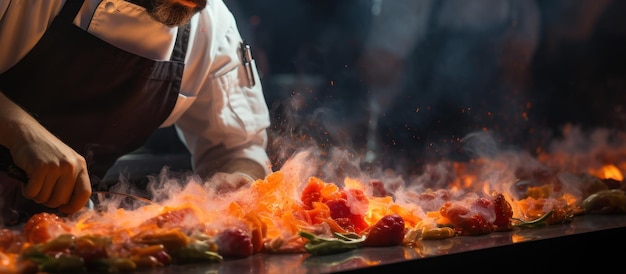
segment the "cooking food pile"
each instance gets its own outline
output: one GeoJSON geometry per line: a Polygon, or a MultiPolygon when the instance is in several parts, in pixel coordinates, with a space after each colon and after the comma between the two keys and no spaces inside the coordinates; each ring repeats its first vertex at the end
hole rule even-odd
{"type": "Polygon", "coordinates": [[[569,222],[580,214],[626,214],[626,197],[620,163],[596,165],[586,164],[585,171],[578,165],[564,165],[563,159],[572,159],[576,157],[551,157],[527,158],[503,154],[496,157],[484,157],[465,162],[441,162],[426,168],[417,185],[391,183],[389,178],[368,180],[347,176],[341,181],[329,181],[313,175],[303,176],[298,164],[290,164],[247,187],[228,193],[218,193],[207,184],[189,179],[185,184],[166,178],[168,196],[134,209],[104,204],[95,209],[85,209],[71,216],[62,217],[51,213],[42,213],[32,216],[20,229],[4,228],[0,230],[0,273],[122,272],[165,267],[171,264],[206,263],[219,263],[224,260],[243,258],[259,253],[307,253],[314,257],[357,249],[416,244],[420,241],[472,236],[569,222]]]}

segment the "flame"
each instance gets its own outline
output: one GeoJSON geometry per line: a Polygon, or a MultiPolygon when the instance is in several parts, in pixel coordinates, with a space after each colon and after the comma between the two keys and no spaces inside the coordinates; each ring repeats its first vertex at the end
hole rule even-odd
{"type": "MultiPolygon", "coordinates": [[[[354,213],[363,213],[364,221],[370,226],[386,215],[397,214],[403,217],[407,228],[416,228],[422,225],[446,222],[437,210],[425,212],[420,205],[410,199],[419,199],[421,194],[402,189],[409,200],[397,200],[391,195],[380,197],[353,197],[348,190],[368,191],[368,187],[358,179],[347,176],[343,182],[343,187],[331,182],[326,182],[315,176],[308,177],[307,183],[319,189],[320,200],[312,203],[310,208],[306,208],[301,199],[303,184],[298,178],[282,171],[275,171],[265,178],[256,181],[247,188],[225,195],[219,195],[208,190],[200,184],[191,184],[179,193],[161,204],[148,205],[133,211],[118,209],[99,216],[85,215],[75,223],[74,230],[78,233],[110,233],[114,231],[119,234],[119,238],[127,238],[138,233],[137,227],[144,229],[155,229],[159,227],[148,221],[155,216],[162,216],[179,211],[188,212],[176,225],[193,228],[194,224],[209,224],[205,230],[213,234],[222,227],[234,225],[245,227],[253,236],[257,247],[262,245],[264,241],[272,241],[276,239],[295,239],[298,231],[307,227],[325,225],[333,232],[347,232],[331,216],[331,209],[320,201],[341,198],[349,200],[354,213]],[[366,208],[358,209],[359,199],[366,199],[366,208]]],[[[479,174],[488,167],[503,172],[507,170],[507,165],[501,162],[482,159],[463,163],[452,163],[451,178],[436,179],[446,183],[447,199],[460,199],[464,195],[473,193],[475,197],[493,194],[504,189],[502,185],[510,185],[500,178],[491,182],[479,174]]],[[[567,208],[576,206],[579,201],[573,194],[555,192],[551,184],[528,188],[526,199],[517,200],[511,193],[501,192],[512,207],[515,218],[533,219],[557,207],[567,208]]],[[[617,178],[622,175],[614,165],[606,165],[602,170],[606,177],[617,178]]]]}
{"type": "Polygon", "coordinates": [[[601,172],[597,176],[603,179],[613,179],[619,181],[623,181],[624,178],[621,172],[615,165],[611,164],[607,165],[606,165],[601,168],[601,172]]]}
{"type": "Polygon", "coordinates": [[[365,188],[364,184],[360,181],[356,179],[350,177],[346,177],[345,181],[344,179],[344,184],[346,189],[357,189],[362,191],[366,189],[365,188]]]}
{"type": "MultiPolygon", "coordinates": [[[[350,176],[333,181],[313,176],[304,177],[299,171],[306,169],[304,162],[301,167],[290,163],[293,170],[287,169],[276,171],[244,188],[228,193],[218,193],[202,182],[190,182],[164,200],[133,210],[114,208],[104,212],[85,212],[72,221],[72,232],[78,235],[91,234],[112,235],[117,243],[121,243],[143,232],[171,229],[170,225],[181,230],[200,230],[210,236],[215,234],[225,227],[235,226],[244,228],[251,235],[255,251],[259,252],[266,246],[273,251],[286,250],[301,251],[305,243],[297,233],[304,228],[323,233],[337,232],[344,233],[349,229],[338,220],[332,219],[332,209],[325,201],[339,199],[347,200],[351,213],[362,218],[366,225],[371,226],[387,215],[398,214],[404,219],[407,230],[450,223],[450,216],[440,212],[442,205],[447,202],[469,203],[501,192],[512,208],[514,218],[532,220],[554,210],[550,222],[565,220],[577,213],[581,200],[580,193],[558,184],[565,184],[554,170],[569,172],[584,170],[597,178],[624,181],[620,168],[626,165],[619,157],[607,157],[615,162],[604,159],[601,163],[614,162],[593,170],[588,167],[597,167],[589,159],[579,155],[569,156],[562,152],[549,153],[542,150],[537,160],[508,154],[501,157],[483,158],[461,163],[457,162],[439,163],[418,180],[412,189],[408,183],[396,188],[371,189],[377,187],[350,176]],[[315,191],[315,196],[307,197],[305,193],[309,187],[315,191]],[[522,190],[515,188],[518,182],[528,182],[522,190]]],[[[3,253],[0,249],[0,271],[15,265],[13,254],[3,253]]],[[[513,235],[512,242],[524,241],[523,235],[513,235]]]]}

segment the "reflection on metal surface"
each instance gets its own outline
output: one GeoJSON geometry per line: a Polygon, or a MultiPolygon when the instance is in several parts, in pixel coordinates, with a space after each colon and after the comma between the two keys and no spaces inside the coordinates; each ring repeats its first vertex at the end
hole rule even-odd
{"type": "Polygon", "coordinates": [[[413,256],[408,257],[410,258],[425,258],[423,257],[442,255],[448,254],[455,244],[455,241],[452,239],[444,239],[440,240],[424,240],[416,242],[414,246],[410,249],[416,254],[413,256]]]}
{"type": "MultiPolygon", "coordinates": [[[[621,232],[626,231],[626,215],[589,215],[576,217],[571,223],[532,228],[516,228],[512,231],[498,232],[480,236],[461,236],[440,240],[423,240],[410,247],[406,246],[385,247],[375,248],[371,247],[358,249],[343,253],[323,256],[312,256],[308,254],[258,254],[247,258],[235,260],[226,260],[220,263],[212,264],[184,265],[167,267],[158,273],[253,273],[268,274],[272,273],[298,274],[346,272],[369,270],[376,272],[392,269],[394,273],[403,272],[413,272],[428,269],[427,265],[433,267],[430,269],[443,270],[448,267],[453,267],[459,261],[480,259],[487,260],[502,259],[504,255],[510,260],[515,260],[517,252],[526,252],[524,256],[531,256],[528,252],[543,255],[540,251],[551,252],[562,249],[576,251],[570,245],[582,245],[592,243],[597,239],[587,239],[586,235],[602,235],[608,233],[612,236],[617,228],[618,235],[625,235],[621,232]],[[502,252],[504,248],[509,248],[508,252],[502,252]]],[[[594,254],[584,254],[584,256],[605,256],[608,251],[597,248],[594,254]]],[[[590,263],[594,260],[579,260],[583,263],[590,263]]]]}
{"type": "Polygon", "coordinates": [[[367,253],[363,254],[354,254],[351,252],[346,253],[336,254],[333,256],[309,256],[305,261],[305,266],[312,268],[321,268],[328,269],[329,271],[354,268],[371,267],[380,264],[380,260],[375,258],[370,258],[367,253]]]}
{"type": "Polygon", "coordinates": [[[513,234],[511,238],[513,243],[525,242],[526,241],[537,240],[541,238],[539,236],[527,235],[517,234],[513,234]]]}

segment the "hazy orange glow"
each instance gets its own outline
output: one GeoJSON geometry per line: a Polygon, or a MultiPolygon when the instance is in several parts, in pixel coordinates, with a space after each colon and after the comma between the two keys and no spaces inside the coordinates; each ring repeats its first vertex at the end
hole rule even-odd
{"type": "MultiPolygon", "coordinates": [[[[536,158],[510,153],[460,162],[442,162],[427,168],[423,175],[412,182],[394,185],[393,179],[377,178],[367,181],[369,177],[350,177],[324,180],[314,175],[300,173],[300,169],[306,169],[308,162],[286,163],[287,168],[272,173],[265,178],[257,180],[247,187],[228,193],[220,193],[203,183],[192,181],[172,191],[166,199],[132,210],[114,207],[101,211],[86,211],[64,221],[77,236],[91,234],[110,235],[115,243],[123,243],[129,239],[160,235],[184,238],[193,231],[200,231],[209,236],[215,236],[226,227],[243,228],[250,236],[256,253],[264,251],[279,252],[302,252],[306,241],[297,234],[302,230],[314,231],[320,235],[329,235],[333,232],[344,233],[358,231],[345,225],[345,221],[332,218],[338,205],[326,202],[340,200],[343,212],[351,218],[355,216],[367,227],[356,232],[366,235],[367,229],[386,215],[397,214],[403,218],[406,231],[436,229],[438,224],[449,228],[454,218],[443,203],[454,203],[454,210],[460,210],[460,217],[466,217],[481,211],[473,211],[474,202],[488,201],[498,193],[510,204],[514,218],[532,221],[552,211],[548,223],[566,222],[581,212],[581,201],[604,180],[610,179],[621,183],[626,162],[620,154],[603,157],[601,153],[612,153],[617,150],[606,149],[599,153],[567,153],[569,147],[565,145],[563,151],[543,152],[536,158]]],[[[17,254],[0,249],[0,271],[15,269],[17,254]]],[[[511,240],[515,242],[524,241],[524,237],[513,234],[511,240]]],[[[491,223],[496,216],[486,216],[486,220],[491,223]]],[[[494,209],[493,204],[477,210],[494,209]]],[[[432,248],[441,248],[445,245],[436,245],[432,248]]],[[[411,242],[415,246],[421,243],[411,242]]]]}
{"type": "Polygon", "coordinates": [[[610,164],[611,165],[606,165],[602,167],[600,176],[597,176],[603,179],[613,179],[619,181],[623,181],[623,176],[619,169],[614,165],[610,164]]]}

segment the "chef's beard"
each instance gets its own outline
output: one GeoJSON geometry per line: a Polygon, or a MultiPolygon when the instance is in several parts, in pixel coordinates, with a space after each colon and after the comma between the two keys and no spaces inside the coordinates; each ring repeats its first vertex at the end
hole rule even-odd
{"type": "Polygon", "coordinates": [[[189,0],[197,5],[193,9],[185,6],[178,3],[175,3],[170,0],[152,0],[151,6],[148,10],[149,14],[156,20],[166,25],[171,27],[180,26],[187,24],[194,15],[201,10],[205,8],[207,1],[205,0],[189,0]]]}

